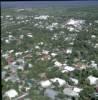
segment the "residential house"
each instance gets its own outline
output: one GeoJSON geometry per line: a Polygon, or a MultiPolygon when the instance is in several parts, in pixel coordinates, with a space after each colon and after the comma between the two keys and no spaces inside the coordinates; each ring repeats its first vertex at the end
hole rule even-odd
{"type": "Polygon", "coordinates": [[[63,92],[67,99],[74,100],[79,100],[79,94],[82,89],[75,87],[67,87],[69,88],[65,88],[63,91],[63,92]]]}

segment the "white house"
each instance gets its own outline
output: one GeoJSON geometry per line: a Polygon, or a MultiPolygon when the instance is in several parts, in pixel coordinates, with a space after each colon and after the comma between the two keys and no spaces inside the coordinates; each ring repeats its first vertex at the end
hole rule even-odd
{"type": "Polygon", "coordinates": [[[41,80],[40,85],[44,88],[50,87],[52,84],[53,83],[58,82],[60,87],[64,85],[66,82],[65,80],[58,78],[51,78],[53,79],[42,81],[41,80]]]}
{"type": "Polygon", "coordinates": [[[67,96],[68,96],[67,100],[70,100],[68,99],[72,100],[73,97],[75,99],[73,100],[78,100],[79,98],[79,94],[82,90],[82,89],[75,87],[73,88],[65,88],[63,91],[63,93],[67,96]]]}
{"type": "Polygon", "coordinates": [[[58,92],[50,88],[47,88],[44,93],[45,96],[47,96],[52,100],[56,100],[56,96],[58,95],[58,92]]]}
{"type": "Polygon", "coordinates": [[[70,66],[66,66],[65,66],[63,71],[62,69],[62,73],[66,72],[70,72],[75,70],[75,68],[70,66]]]}
{"type": "Polygon", "coordinates": [[[52,83],[48,80],[44,80],[46,81],[41,81],[40,83],[43,88],[46,88],[52,85],[52,83]]]}
{"type": "Polygon", "coordinates": [[[64,85],[65,83],[66,85],[66,81],[62,79],[58,78],[53,78],[51,79],[50,79],[53,83],[58,82],[60,87],[64,85]]]}
{"type": "Polygon", "coordinates": [[[87,79],[90,81],[90,85],[95,85],[97,80],[98,80],[98,78],[91,75],[90,76],[89,75],[87,79]]]}
{"type": "Polygon", "coordinates": [[[54,64],[56,67],[61,67],[62,65],[62,63],[58,61],[55,61],[54,64]]]}
{"type": "Polygon", "coordinates": [[[55,53],[51,53],[51,56],[54,57],[58,54],[55,53]]]}
{"type": "Polygon", "coordinates": [[[13,98],[18,96],[18,92],[16,90],[12,89],[8,90],[5,94],[5,96],[9,97],[10,100],[13,98]]]}
{"type": "Polygon", "coordinates": [[[76,85],[79,83],[78,79],[72,78],[69,79],[74,82],[75,86],[76,85]]]}

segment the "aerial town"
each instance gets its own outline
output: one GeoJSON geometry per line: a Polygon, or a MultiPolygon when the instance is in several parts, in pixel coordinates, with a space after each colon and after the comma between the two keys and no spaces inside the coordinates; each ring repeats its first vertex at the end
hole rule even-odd
{"type": "Polygon", "coordinates": [[[2,78],[2,100],[98,100],[98,7],[86,8],[65,8],[61,7],[62,8],[39,8],[17,9],[2,9],[1,12],[1,60],[2,72],[1,70],[2,78]]]}

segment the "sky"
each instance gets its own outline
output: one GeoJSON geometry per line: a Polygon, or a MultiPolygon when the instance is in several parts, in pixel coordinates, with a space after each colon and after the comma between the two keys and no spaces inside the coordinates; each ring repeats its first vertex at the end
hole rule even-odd
{"type": "Polygon", "coordinates": [[[90,1],[92,0],[88,1],[89,0],[85,1],[83,0],[81,1],[17,1],[11,2],[13,1],[7,2],[1,2],[1,7],[4,8],[25,8],[38,7],[42,7],[55,6],[66,6],[64,7],[71,6],[81,6],[94,5],[98,5],[98,0],[94,0],[90,1]]]}

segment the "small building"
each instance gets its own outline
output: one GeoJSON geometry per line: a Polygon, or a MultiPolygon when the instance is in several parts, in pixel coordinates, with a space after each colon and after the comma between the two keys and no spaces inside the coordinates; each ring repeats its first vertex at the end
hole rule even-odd
{"type": "Polygon", "coordinates": [[[44,80],[46,81],[41,81],[40,83],[43,88],[46,88],[51,86],[53,84],[48,80],[44,80]]]}
{"type": "Polygon", "coordinates": [[[65,88],[63,91],[63,92],[67,99],[68,100],[68,99],[73,100],[79,100],[79,94],[82,89],[74,87],[75,88],[65,88]]]}
{"type": "Polygon", "coordinates": [[[55,61],[54,64],[56,67],[61,67],[62,65],[62,63],[58,61],[55,61]]]}
{"type": "Polygon", "coordinates": [[[19,59],[15,61],[11,64],[11,70],[13,71],[19,69],[23,71],[26,63],[25,62],[23,59],[19,59]]]}
{"type": "Polygon", "coordinates": [[[16,90],[12,89],[8,90],[5,94],[5,96],[9,97],[10,100],[13,98],[14,98],[18,96],[18,92],[16,90]]]}
{"type": "MultiPolygon", "coordinates": [[[[4,79],[6,82],[10,80],[10,81],[14,83],[20,81],[19,76],[18,78],[17,74],[13,74],[15,75],[11,75],[7,77],[4,79]]],[[[12,74],[12,73],[11,72],[11,74],[12,74]]]]}
{"type": "Polygon", "coordinates": [[[44,91],[44,95],[47,96],[52,100],[56,100],[56,96],[58,95],[58,92],[50,88],[48,88],[44,91]]]}
{"type": "Polygon", "coordinates": [[[66,84],[66,81],[62,79],[58,78],[51,78],[53,79],[45,80],[40,82],[40,85],[44,88],[50,87],[52,84],[53,83],[58,83],[58,86],[61,87],[66,84]]]}
{"type": "Polygon", "coordinates": [[[76,69],[73,67],[69,66],[65,66],[63,70],[62,69],[62,73],[74,71],[76,69]]]}
{"type": "Polygon", "coordinates": [[[79,83],[78,79],[72,78],[69,79],[73,82],[74,82],[75,86],[76,85],[79,83]]]}
{"type": "Polygon", "coordinates": [[[4,79],[7,73],[6,71],[2,71],[1,75],[2,73],[1,77],[2,75],[2,79],[4,79]]]}
{"type": "Polygon", "coordinates": [[[58,77],[50,79],[51,82],[56,83],[57,82],[59,86],[60,87],[61,87],[66,84],[66,81],[60,78],[56,78],[58,77]]]}
{"type": "Polygon", "coordinates": [[[87,79],[90,81],[90,85],[95,85],[98,79],[98,78],[91,75],[90,76],[89,75],[87,79]]]}

